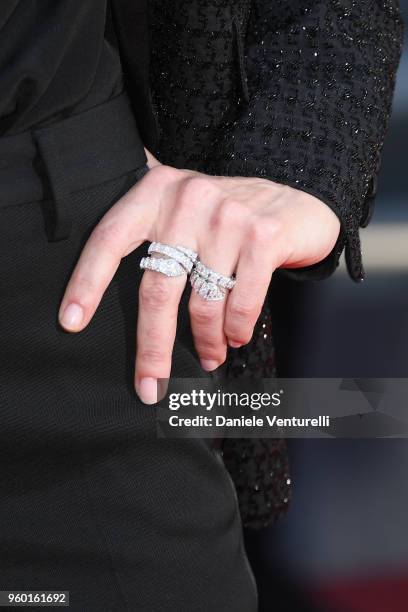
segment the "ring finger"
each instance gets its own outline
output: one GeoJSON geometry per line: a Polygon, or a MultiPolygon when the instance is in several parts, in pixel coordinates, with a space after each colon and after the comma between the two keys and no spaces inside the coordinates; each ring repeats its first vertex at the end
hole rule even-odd
{"type": "MultiPolygon", "coordinates": [[[[224,323],[227,294],[226,290],[224,300],[207,300],[193,288],[190,299],[189,307],[192,331],[196,348],[203,368],[208,371],[213,371],[225,361],[227,349],[227,339],[224,330],[224,323]]],[[[212,255],[208,250],[203,252],[201,261],[212,270],[228,277],[234,270],[236,262],[235,249],[225,249],[213,249],[212,255]],[[220,252],[224,252],[223,262],[216,254],[220,252]]]]}

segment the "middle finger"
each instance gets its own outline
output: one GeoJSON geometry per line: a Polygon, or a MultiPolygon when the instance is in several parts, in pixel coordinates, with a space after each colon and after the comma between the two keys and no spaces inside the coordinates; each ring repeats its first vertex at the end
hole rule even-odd
{"type": "MultiPolygon", "coordinates": [[[[227,350],[227,340],[224,330],[224,323],[226,303],[226,291],[224,300],[215,301],[207,300],[193,289],[190,298],[189,307],[192,331],[196,348],[203,368],[207,371],[213,371],[225,361],[227,350]]],[[[200,261],[216,272],[228,276],[233,272],[236,262],[235,248],[231,245],[228,249],[224,243],[224,249],[205,249],[202,253],[200,261]],[[219,253],[223,253],[222,262],[219,253]]]]}
{"type": "Polygon", "coordinates": [[[165,379],[170,377],[172,352],[176,333],[178,308],[185,284],[187,276],[168,277],[157,271],[145,270],[139,289],[139,307],[137,329],[137,348],[135,374],[135,385],[137,393],[144,403],[151,404],[158,402],[158,379],[165,379]]]}

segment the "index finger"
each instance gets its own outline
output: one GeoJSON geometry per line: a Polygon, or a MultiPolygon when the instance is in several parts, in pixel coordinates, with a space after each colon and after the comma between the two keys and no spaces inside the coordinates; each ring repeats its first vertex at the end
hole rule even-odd
{"type": "Polygon", "coordinates": [[[111,281],[118,267],[122,257],[130,253],[147,239],[154,220],[155,212],[154,199],[142,179],[131,188],[104,216],[93,230],[83,249],[66,288],[59,310],[59,321],[62,327],[68,331],[75,332],[81,331],[91,320],[98,306],[107,287],[111,281]]]}

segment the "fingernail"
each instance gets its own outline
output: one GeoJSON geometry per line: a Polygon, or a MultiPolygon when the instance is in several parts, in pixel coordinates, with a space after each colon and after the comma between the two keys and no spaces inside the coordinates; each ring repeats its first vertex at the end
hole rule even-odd
{"type": "Polygon", "coordinates": [[[201,365],[204,370],[208,371],[212,371],[218,368],[219,364],[217,361],[213,360],[207,360],[203,359],[202,361],[201,359],[201,365]]]}
{"type": "Polygon", "coordinates": [[[147,377],[140,379],[140,380],[137,386],[137,392],[139,396],[143,403],[148,404],[153,404],[157,403],[158,399],[158,390],[157,379],[150,377],[147,377]]]}
{"type": "Polygon", "coordinates": [[[230,347],[234,348],[238,348],[242,346],[242,343],[237,342],[233,341],[230,341],[228,342],[230,347]]]}
{"type": "Polygon", "coordinates": [[[62,326],[68,329],[75,330],[79,328],[82,322],[83,318],[83,309],[77,304],[71,303],[64,310],[60,319],[62,326]]]}

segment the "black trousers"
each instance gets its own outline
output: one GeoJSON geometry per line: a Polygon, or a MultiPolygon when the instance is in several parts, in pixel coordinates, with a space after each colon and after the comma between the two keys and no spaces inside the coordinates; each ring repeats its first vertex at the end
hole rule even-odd
{"type": "MultiPolygon", "coordinates": [[[[255,612],[257,596],[253,578],[245,553],[235,490],[218,453],[207,440],[165,440],[156,437],[155,408],[141,404],[133,389],[133,375],[140,259],[144,247],[124,258],[90,325],[80,334],[67,334],[57,324],[57,312],[68,279],[90,231],[114,202],[148,171],[136,146],[136,129],[124,96],[38,132],[0,140],[0,590],[70,590],[70,610],[85,612],[118,612],[124,610],[151,612],[255,612]]],[[[173,360],[174,376],[204,376],[194,352],[184,299],[173,360]]]]}

